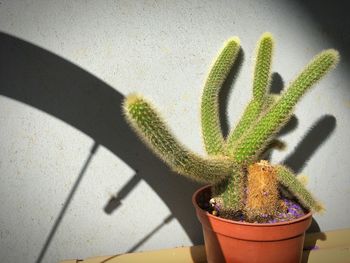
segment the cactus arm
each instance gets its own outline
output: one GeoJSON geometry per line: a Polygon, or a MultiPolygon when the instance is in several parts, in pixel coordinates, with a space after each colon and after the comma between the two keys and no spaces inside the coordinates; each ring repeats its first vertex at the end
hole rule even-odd
{"type": "Polygon", "coordinates": [[[245,173],[243,169],[237,166],[233,166],[231,175],[227,177],[223,180],[216,184],[212,186],[212,192],[215,200],[217,201],[221,208],[220,211],[220,216],[227,217],[231,216],[238,211],[243,210],[244,206],[246,177],[245,173]]]}
{"type": "Polygon", "coordinates": [[[272,35],[269,33],[264,33],[260,39],[257,48],[256,61],[254,73],[253,86],[253,98],[260,101],[264,99],[270,82],[272,57],[273,53],[274,43],[272,35]]]}
{"type": "Polygon", "coordinates": [[[237,142],[241,137],[252,125],[256,121],[264,107],[266,101],[270,101],[270,99],[267,99],[267,91],[270,81],[270,76],[272,56],[274,44],[273,38],[270,33],[264,33],[258,42],[257,47],[255,62],[255,66],[253,82],[253,99],[248,105],[243,114],[235,129],[232,130],[227,138],[226,148],[229,155],[232,155],[232,150],[237,142]]]}
{"type": "Polygon", "coordinates": [[[312,195],[304,186],[302,182],[300,182],[293,172],[286,167],[281,165],[277,165],[276,168],[277,179],[282,186],[288,190],[292,195],[296,197],[301,204],[306,208],[313,211],[318,212],[322,212],[324,209],[323,205],[316,200],[312,195]]]}
{"type": "Polygon", "coordinates": [[[257,119],[261,112],[262,106],[262,105],[261,101],[255,100],[253,99],[247,106],[241,118],[236,126],[228,136],[226,142],[226,152],[229,156],[233,156],[233,150],[238,141],[257,119]]]}
{"type": "Polygon", "coordinates": [[[240,49],[239,40],[236,36],[226,41],[223,48],[214,62],[205,83],[201,101],[201,118],[202,132],[204,143],[206,150],[209,155],[216,155],[223,154],[224,144],[224,140],[220,126],[219,115],[218,94],[223,83],[227,77],[240,49]]]}
{"type": "Polygon", "coordinates": [[[310,87],[324,76],[332,68],[336,65],[339,59],[338,52],[334,50],[326,50],[317,55],[314,59],[291,84],[278,101],[273,104],[265,115],[261,117],[253,128],[247,132],[247,133],[240,141],[238,146],[232,151],[235,161],[239,163],[244,162],[249,162],[255,159],[270,141],[275,133],[282,127],[291,114],[294,107],[302,96],[310,87]]]}
{"type": "Polygon", "coordinates": [[[167,164],[175,171],[198,181],[208,183],[214,183],[221,180],[231,172],[231,161],[224,157],[221,157],[205,159],[192,153],[186,149],[175,139],[157,113],[147,101],[138,95],[130,95],[125,99],[123,107],[126,118],[129,123],[144,142],[167,164]]]}

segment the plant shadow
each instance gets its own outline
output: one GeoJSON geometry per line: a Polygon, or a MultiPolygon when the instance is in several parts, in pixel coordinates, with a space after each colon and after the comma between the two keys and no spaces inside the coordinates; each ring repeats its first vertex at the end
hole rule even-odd
{"type": "MultiPolygon", "coordinates": [[[[331,115],[324,115],[315,121],[310,130],[306,133],[302,139],[294,149],[292,153],[285,158],[281,163],[292,169],[296,173],[300,173],[308,161],[317,150],[330,136],[334,131],[336,127],[336,118],[331,115]]],[[[306,233],[308,236],[304,243],[304,248],[302,262],[307,262],[311,250],[315,249],[317,240],[325,240],[326,238],[325,234],[321,230],[315,218],[313,216],[311,224],[306,233]]],[[[272,74],[271,92],[278,95],[284,90],[284,83],[282,78],[277,72],[272,74]]],[[[278,136],[286,134],[292,131],[297,127],[298,123],[297,116],[293,115],[283,128],[279,131],[278,136]]]]}
{"type": "Polygon", "coordinates": [[[302,258],[302,263],[307,263],[309,258],[309,256],[312,250],[317,250],[318,248],[316,245],[316,244],[318,240],[323,240],[321,241],[327,240],[327,238],[326,233],[318,231],[320,232],[308,233],[305,239],[304,244],[302,258]]]}
{"type": "MultiPolygon", "coordinates": [[[[103,205],[105,213],[110,214],[123,204],[123,199],[143,180],[154,190],[167,206],[171,213],[171,218],[176,218],[193,243],[198,244],[203,242],[200,226],[197,220],[190,200],[194,191],[199,188],[199,184],[192,182],[170,171],[134,134],[125,121],[121,109],[124,96],[119,92],[94,76],[70,62],[39,47],[5,33],[0,33],[0,95],[22,102],[59,119],[88,135],[94,142],[95,151],[101,144],[131,167],[136,173],[122,189],[112,198],[103,205]],[[181,189],[181,191],[173,191],[173,189],[181,189]]],[[[297,148],[296,151],[302,151],[306,161],[329,136],[335,127],[335,117],[327,115],[318,122],[297,148]],[[321,135],[316,134],[316,130],[321,130],[321,135]]],[[[64,204],[56,219],[38,256],[37,263],[41,262],[69,206],[74,194],[77,190],[92,156],[90,152],[88,162],[84,164],[81,173],[77,176],[64,204]]],[[[229,76],[219,97],[220,105],[226,106],[230,87],[234,81],[244,58],[244,54],[241,50],[235,66],[229,76]]],[[[296,171],[301,170],[305,163],[301,158],[292,154],[284,162],[296,171]]],[[[224,108],[220,108],[220,117],[224,126],[224,132],[228,132],[227,120],[224,108]]],[[[282,79],[272,80],[272,90],[278,91],[279,87],[283,83],[282,79]]],[[[159,229],[150,233],[152,235],[159,229]]]]}
{"type": "MultiPolygon", "coordinates": [[[[331,115],[323,115],[317,120],[299,143],[292,153],[283,160],[282,163],[292,169],[295,173],[299,173],[303,168],[307,162],[316,151],[330,136],[333,132],[336,126],[336,118],[331,115]]],[[[237,65],[233,65],[236,69],[232,70],[225,83],[219,97],[219,101],[220,105],[224,105],[220,109],[220,119],[224,136],[226,136],[228,132],[228,123],[226,111],[227,103],[231,87],[243,62],[243,53],[239,57],[237,65]]],[[[321,230],[315,218],[313,216],[312,222],[307,231],[308,237],[305,241],[302,262],[307,262],[311,250],[316,248],[315,247],[317,240],[325,240],[326,236],[321,230]]],[[[270,93],[276,95],[280,95],[284,88],[284,82],[279,73],[275,72],[271,75],[270,93]]],[[[298,125],[298,119],[294,114],[277,134],[277,137],[283,135],[287,134],[295,130],[298,125]]],[[[192,257],[195,263],[199,255],[203,256],[203,250],[198,254],[201,248],[193,247],[192,257]]],[[[271,144],[268,150],[263,153],[263,158],[269,160],[271,159],[271,150],[273,150],[273,144],[271,144]]],[[[219,243],[214,237],[211,242],[219,243]]]]}
{"type": "Polygon", "coordinates": [[[296,147],[292,153],[288,156],[286,158],[282,163],[287,166],[291,168],[294,172],[299,173],[303,168],[307,162],[317,150],[330,136],[336,128],[336,118],[331,115],[323,115],[316,121],[301,141],[296,147]]]}

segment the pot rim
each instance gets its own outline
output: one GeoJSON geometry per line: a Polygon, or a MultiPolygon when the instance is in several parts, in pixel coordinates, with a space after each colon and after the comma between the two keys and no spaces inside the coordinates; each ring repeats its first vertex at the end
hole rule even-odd
{"type": "Polygon", "coordinates": [[[209,213],[205,210],[200,207],[199,206],[196,200],[196,198],[199,194],[201,192],[209,188],[210,190],[211,185],[207,185],[200,188],[193,194],[192,198],[192,202],[195,207],[197,212],[200,211],[211,219],[220,221],[231,224],[235,224],[245,226],[253,226],[257,227],[258,226],[265,227],[278,226],[294,224],[303,221],[312,216],[313,213],[310,210],[308,213],[301,217],[289,221],[273,223],[255,223],[243,222],[227,219],[222,218],[217,216],[215,216],[209,213]]]}

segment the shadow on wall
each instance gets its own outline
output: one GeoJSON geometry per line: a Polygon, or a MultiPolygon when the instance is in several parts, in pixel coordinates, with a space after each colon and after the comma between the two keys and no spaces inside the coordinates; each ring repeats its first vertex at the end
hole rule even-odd
{"type": "MultiPolygon", "coordinates": [[[[49,245],[82,178],[94,151],[101,145],[107,148],[132,168],[136,173],[114,198],[107,200],[105,204],[100,204],[105,213],[110,214],[122,204],[122,199],[126,197],[142,179],[158,194],[171,211],[171,213],[160,227],[172,219],[176,218],[194,244],[202,243],[202,231],[190,201],[194,191],[199,188],[199,185],[173,173],[157,158],[144,145],[135,135],[126,123],[121,110],[121,106],[124,96],[116,90],[84,70],[65,60],[43,49],[4,33],[0,33],[0,95],[15,99],[32,106],[60,119],[90,136],[94,141],[93,149],[67,198],[65,203],[56,220],[39,255],[37,262],[41,262],[49,245]]],[[[323,141],[327,138],[335,128],[335,118],[331,116],[322,117],[316,126],[317,130],[321,128],[324,136],[306,136],[291,156],[286,159],[283,163],[290,164],[295,171],[299,171],[323,141]],[[303,150],[306,160],[295,158],[299,150],[303,150]]],[[[228,89],[234,80],[243,59],[243,52],[241,52],[238,62],[225,84],[224,90],[220,95],[221,105],[227,105],[228,89]]],[[[283,87],[283,82],[278,74],[274,74],[272,91],[278,93],[283,87]]],[[[132,251],[136,249],[159,229],[157,228],[133,246],[132,251]]],[[[294,119],[287,132],[297,126],[294,119]]],[[[224,109],[220,109],[221,119],[225,121],[224,109]]],[[[228,128],[224,126],[226,133],[228,128]]]]}
{"type": "Polygon", "coordinates": [[[304,8],[309,14],[312,20],[314,20],[317,25],[322,31],[324,38],[329,38],[332,42],[332,47],[340,51],[341,56],[345,63],[349,63],[348,58],[350,58],[350,22],[349,15],[350,1],[330,1],[308,0],[298,0],[300,6],[304,8]]]}
{"type": "MultiPolygon", "coordinates": [[[[138,173],[131,180],[131,185],[118,197],[125,197],[133,188],[139,180],[143,180],[153,189],[169,208],[173,217],[177,219],[191,240],[196,244],[202,243],[202,232],[190,201],[193,192],[200,186],[173,173],[145,147],[126,123],[122,114],[121,107],[124,96],[116,90],[84,70],[65,60],[43,49],[4,33],[0,33],[0,95],[17,100],[32,106],[60,119],[83,132],[92,138],[97,146],[102,144],[138,173]]],[[[107,208],[108,199],[105,204],[101,204],[101,211],[104,205],[106,212],[112,212],[111,207],[107,208]]],[[[65,205],[69,205],[69,201],[68,197],[65,205]]],[[[63,217],[62,209],[59,218],[63,217]]]]}

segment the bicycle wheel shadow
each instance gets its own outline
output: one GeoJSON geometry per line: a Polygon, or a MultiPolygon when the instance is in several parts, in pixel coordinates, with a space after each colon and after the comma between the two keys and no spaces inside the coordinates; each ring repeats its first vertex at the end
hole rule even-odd
{"type": "MultiPolygon", "coordinates": [[[[125,122],[121,109],[121,105],[124,98],[122,94],[94,76],[68,61],[41,48],[12,36],[0,32],[0,94],[32,106],[49,114],[63,121],[90,136],[95,143],[89,157],[70,192],[49,234],[36,262],[41,262],[79,185],[88,166],[89,162],[99,145],[103,145],[132,168],[136,173],[122,189],[112,198],[104,204],[105,213],[110,214],[122,204],[122,200],[130,193],[141,180],[145,181],[158,195],[168,207],[171,214],[160,226],[160,228],[175,217],[195,245],[203,243],[202,231],[190,201],[194,191],[199,188],[199,184],[193,182],[172,172],[138,139],[125,122]]],[[[335,118],[331,116],[323,116],[312,130],[312,135],[321,127],[323,136],[306,136],[292,156],[287,157],[284,163],[289,164],[296,171],[300,170],[306,161],[327,138],[335,128],[335,118]],[[300,151],[304,151],[303,160],[296,157],[300,151]]],[[[226,104],[227,91],[234,81],[237,69],[230,74],[223,93],[220,100],[226,104]]],[[[283,84],[283,80],[275,75],[275,86],[272,90],[276,92],[283,84]]],[[[157,228],[135,245],[132,250],[137,248],[159,229],[157,228]]],[[[241,51],[237,66],[242,63],[244,55],[241,51]]],[[[294,119],[291,126],[288,131],[294,129],[297,123],[294,119]]],[[[223,109],[221,110],[221,119],[225,121],[223,109]]]]}
{"type": "MultiPolygon", "coordinates": [[[[117,156],[136,172],[135,178],[131,178],[131,183],[124,191],[120,197],[124,198],[134,188],[139,180],[144,180],[158,195],[168,207],[173,217],[177,219],[193,243],[202,243],[201,229],[196,219],[194,211],[190,201],[193,192],[197,189],[199,185],[173,173],[156,157],[150,151],[136,136],[125,122],[121,108],[124,97],[122,94],[94,76],[68,61],[48,51],[15,37],[0,32],[0,95],[17,100],[49,114],[59,119],[81,131],[91,137],[95,142],[94,146],[95,151],[99,145],[103,145],[117,156]]],[[[62,209],[37,261],[40,262],[55,233],[66,210],[62,209]]],[[[68,205],[78,187],[78,182],[72,189],[65,203],[65,209],[68,205]]],[[[104,212],[109,213],[115,209],[107,204],[104,212]]],[[[84,173],[80,173],[79,182],[82,178],[84,173]]],[[[85,163],[83,172],[89,163],[85,163]]]]}

